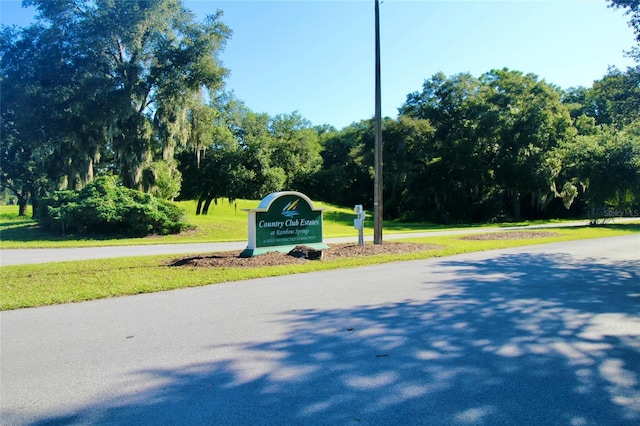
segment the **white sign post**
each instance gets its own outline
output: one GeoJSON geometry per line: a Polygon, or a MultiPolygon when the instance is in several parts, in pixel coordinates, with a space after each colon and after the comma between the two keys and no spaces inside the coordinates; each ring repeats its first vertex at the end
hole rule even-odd
{"type": "Polygon", "coordinates": [[[354,208],[354,212],[356,213],[356,217],[354,220],[354,228],[358,230],[358,245],[364,245],[364,223],[366,215],[362,205],[356,205],[354,208]]]}

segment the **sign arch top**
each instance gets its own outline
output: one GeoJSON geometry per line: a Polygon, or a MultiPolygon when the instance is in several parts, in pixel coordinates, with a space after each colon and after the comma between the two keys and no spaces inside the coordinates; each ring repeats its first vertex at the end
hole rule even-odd
{"type": "Polygon", "coordinates": [[[294,191],[282,191],[272,193],[263,198],[260,203],[256,209],[247,209],[247,211],[267,211],[275,200],[280,198],[284,196],[291,195],[296,196],[306,201],[310,209],[314,211],[321,211],[325,210],[324,208],[316,209],[312,201],[309,197],[302,193],[294,191]]]}

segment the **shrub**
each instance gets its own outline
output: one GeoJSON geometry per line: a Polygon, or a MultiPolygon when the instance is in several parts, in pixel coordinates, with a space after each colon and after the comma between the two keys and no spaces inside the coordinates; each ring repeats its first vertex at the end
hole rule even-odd
{"type": "Polygon", "coordinates": [[[40,201],[41,205],[37,219],[45,229],[66,233],[119,235],[140,237],[152,234],[163,235],[180,232],[188,227],[185,211],[167,201],[158,199],[152,195],[119,186],[113,176],[101,176],[79,191],[59,191],[40,201]]]}

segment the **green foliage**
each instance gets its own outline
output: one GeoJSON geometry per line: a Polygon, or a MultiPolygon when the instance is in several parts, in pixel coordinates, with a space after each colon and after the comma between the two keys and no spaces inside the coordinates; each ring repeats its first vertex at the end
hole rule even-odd
{"type": "MultiPolygon", "coordinates": [[[[7,121],[8,130],[30,156],[20,160],[28,167],[29,161],[39,163],[41,172],[49,179],[50,188],[78,189],[92,180],[95,174],[105,169],[118,174],[126,187],[141,189],[145,184],[167,199],[175,196],[177,179],[171,164],[175,147],[186,144],[202,127],[197,125],[204,91],[212,95],[222,88],[227,71],[217,59],[232,31],[220,22],[221,12],[210,15],[202,22],[196,22],[194,14],[184,7],[180,0],[146,0],[74,1],[28,0],[24,4],[32,6],[38,11],[37,21],[28,27],[15,31],[3,28],[3,37],[0,45],[3,119],[10,112],[16,119],[7,121]],[[159,185],[143,182],[145,171],[160,175],[158,160],[168,167],[159,185]]],[[[11,176],[17,183],[18,176],[11,176]]]]}
{"type": "Polygon", "coordinates": [[[598,124],[605,124],[612,125],[620,129],[636,120],[640,119],[640,67],[635,67],[623,72],[615,68],[610,68],[604,78],[594,83],[590,96],[595,104],[596,113],[595,117],[598,124]]]}
{"type": "Polygon", "coordinates": [[[495,173],[495,182],[499,189],[511,199],[513,219],[520,220],[521,197],[527,195],[534,200],[534,207],[544,208],[545,200],[552,197],[550,188],[556,176],[557,170],[548,156],[559,143],[573,136],[572,124],[568,110],[561,102],[559,90],[538,79],[533,75],[523,75],[518,72],[501,70],[488,73],[483,76],[483,89],[486,99],[489,121],[481,124],[488,132],[484,135],[491,149],[491,160],[495,173]]]}
{"type": "Polygon", "coordinates": [[[383,155],[385,160],[384,175],[385,185],[387,189],[384,201],[384,209],[388,217],[396,219],[409,220],[416,218],[424,219],[424,215],[416,214],[427,205],[423,190],[415,191],[413,189],[423,187],[425,181],[437,182],[435,176],[427,177],[426,175],[433,171],[431,162],[433,153],[432,149],[434,139],[435,129],[429,120],[412,118],[407,116],[400,116],[397,121],[387,121],[383,133],[383,139],[386,143],[383,155]]]}
{"type": "Polygon", "coordinates": [[[404,208],[405,213],[425,218],[447,222],[452,218],[467,221],[486,220],[500,213],[504,209],[509,209],[511,217],[518,220],[521,214],[522,199],[526,197],[531,200],[532,210],[544,210],[552,196],[551,186],[558,171],[550,157],[553,148],[574,133],[568,107],[561,103],[560,91],[534,76],[504,69],[491,71],[476,79],[468,74],[460,74],[448,78],[440,72],[424,83],[422,92],[411,93],[401,111],[401,116],[426,120],[435,128],[430,138],[422,137],[409,153],[410,162],[416,164],[415,171],[408,178],[406,199],[413,199],[413,206],[420,206],[420,210],[411,210],[411,204],[404,208]]]}
{"type": "Polygon", "coordinates": [[[182,174],[177,169],[175,160],[167,160],[153,162],[147,166],[143,172],[143,186],[145,191],[162,199],[169,200],[175,199],[180,193],[182,182],[182,174]]]}
{"type": "Polygon", "coordinates": [[[618,131],[610,126],[605,126],[597,134],[580,136],[561,147],[566,176],[571,179],[575,186],[583,191],[583,197],[589,207],[593,208],[612,207],[625,208],[636,207],[640,202],[640,119],[626,127],[624,131],[618,131]]]}
{"type": "MultiPolygon", "coordinates": [[[[373,205],[373,120],[361,120],[338,132],[328,126],[314,127],[296,112],[272,116],[253,112],[231,94],[221,91],[228,72],[218,59],[232,31],[222,23],[219,11],[199,23],[181,0],[25,0],[39,13],[35,24],[20,29],[3,27],[0,39],[0,106],[1,110],[0,185],[17,197],[21,214],[26,212],[27,202],[60,189],[80,190],[94,179],[95,174],[117,174],[125,187],[143,190],[163,199],[197,200],[196,213],[205,215],[218,199],[259,199],[273,191],[294,190],[306,192],[314,199],[341,205],[373,205]]],[[[447,76],[439,72],[423,83],[422,90],[408,95],[397,120],[383,120],[384,218],[448,223],[544,217],[581,214],[584,205],[637,203],[637,130],[640,117],[640,66],[622,71],[612,68],[590,88],[578,87],[563,91],[534,75],[506,69],[493,70],[477,78],[467,73],[447,76]]],[[[59,193],[53,196],[52,224],[67,231],[84,232],[86,225],[75,225],[75,215],[89,222],[88,203],[71,200],[63,206],[55,197],[65,198],[69,194],[59,193]]],[[[107,223],[120,217],[154,216],[142,207],[124,215],[116,209],[96,202],[92,206],[107,223]]],[[[638,38],[639,0],[610,0],[612,7],[625,8],[638,38]]],[[[124,203],[140,203],[131,195],[124,203]]],[[[147,233],[147,224],[134,232],[147,233]]]]}
{"type": "Polygon", "coordinates": [[[218,199],[261,198],[269,193],[286,189],[300,190],[321,167],[320,145],[318,132],[296,112],[271,118],[266,114],[258,114],[251,111],[232,96],[220,96],[214,100],[216,113],[211,117],[209,130],[201,129],[198,138],[189,149],[182,150],[176,155],[180,163],[179,169],[185,177],[181,199],[198,199],[197,214],[207,214],[211,203],[218,199]]]}
{"type": "Polygon", "coordinates": [[[184,212],[176,206],[166,201],[158,199],[152,195],[120,186],[114,177],[104,176],[95,180],[80,191],[58,191],[52,196],[41,200],[41,208],[37,216],[39,223],[46,229],[64,233],[132,236],[138,237],[154,234],[163,235],[180,232],[188,227],[184,212]]]}
{"type": "MultiPolygon", "coordinates": [[[[625,13],[630,17],[629,24],[634,30],[638,44],[640,46],[640,0],[609,0],[612,7],[621,8],[626,9],[625,13]]],[[[640,55],[636,58],[640,61],[640,55]]]]}
{"type": "Polygon", "coordinates": [[[281,168],[285,178],[283,184],[284,188],[294,188],[299,189],[299,185],[322,168],[322,160],[320,155],[321,147],[318,132],[311,127],[311,123],[295,112],[291,114],[282,114],[275,117],[269,122],[269,130],[273,137],[272,142],[273,150],[271,156],[271,163],[281,168]]]}
{"type": "Polygon", "coordinates": [[[347,127],[339,132],[330,132],[323,135],[321,143],[323,148],[321,152],[323,163],[322,169],[314,174],[309,192],[317,199],[325,200],[334,204],[352,206],[359,203],[370,207],[373,203],[373,177],[371,170],[373,163],[373,120],[362,120],[347,127]]]}
{"type": "Polygon", "coordinates": [[[404,214],[414,220],[426,219],[447,223],[452,220],[457,221],[471,221],[481,219],[481,212],[486,210],[484,196],[490,192],[492,175],[490,173],[488,149],[480,131],[484,130],[479,120],[484,118],[483,112],[486,108],[480,101],[481,81],[468,74],[459,74],[447,78],[444,74],[438,73],[424,82],[422,92],[411,93],[400,111],[401,115],[416,119],[427,120],[434,129],[432,137],[422,139],[409,150],[410,161],[413,165],[413,172],[409,178],[405,198],[412,201],[403,210],[404,214]]]}

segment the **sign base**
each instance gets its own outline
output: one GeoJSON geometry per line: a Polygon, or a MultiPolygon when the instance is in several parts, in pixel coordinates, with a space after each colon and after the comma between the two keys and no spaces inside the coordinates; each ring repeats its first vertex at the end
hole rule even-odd
{"type": "MultiPolygon", "coordinates": [[[[275,246],[256,248],[247,248],[240,253],[240,257],[245,258],[256,256],[270,252],[274,252],[275,251],[279,252],[288,253],[294,249],[302,244],[294,244],[296,245],[279,246],[275,246]]],[[[303,244],[306,247],[309,247],[314,249],[319,250],[329,249],[330,247],[323,243],[313,243],[311,244],[303,244]]]]}

